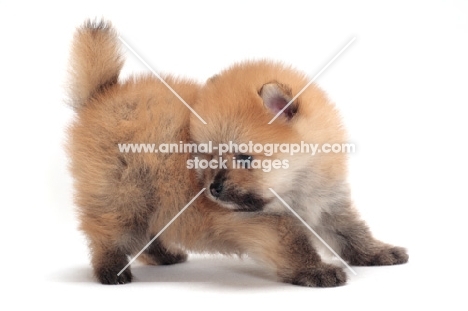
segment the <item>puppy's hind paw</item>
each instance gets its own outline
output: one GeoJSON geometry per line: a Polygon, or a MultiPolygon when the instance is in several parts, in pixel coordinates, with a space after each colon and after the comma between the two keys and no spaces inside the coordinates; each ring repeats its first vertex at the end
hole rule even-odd
{"type": "Polygon", "coordinates": [[[344,272],[342,268],[327,264],[321,264],[316,267],[303,270],[298,273],[292,278],[291,283],[297,285],[312,287],[334,287],[342,285],[346,283],[347,277],[346,273],[344,272]]]}
{"type": "Polygon", "coordinates": [[[145,251],[145,252],[141,254],[139,259],[146,264],[155,265],[170,265],[185,262],[189,256],[186,253],[179,249],[173,250],[169,250],[165,247],[163,245],[157,238],[145,251]]]}
{"type": "Polygon", "coordinates": [[[120,272],[113,269],[100,269],[102,270],[96,272],[96,275],[98,279],[102,284],[109,285],[113,285],[130,283],[132,280],[132,274],[129,267],[127,269],[123,271],[119,276],[118,273],[120,272]]]}

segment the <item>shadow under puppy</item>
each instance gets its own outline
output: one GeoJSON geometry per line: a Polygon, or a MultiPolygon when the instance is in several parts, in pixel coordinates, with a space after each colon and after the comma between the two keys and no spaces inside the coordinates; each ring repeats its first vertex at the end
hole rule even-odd
{"type": "MultiPolygon", "coordinates": [[[[141,76],[119,83],[118,77],[123,64],[116,32],[106,22],[86,22],[75,34],[71,56],[71,80],[70,93],[76,116],[68,131],[69,138],[67,147],[71,161],[70,168],[74,179],[75,201],[79,211],[80,227],[88,238],[95,276],[102,284],[123,284],[133,280],[130,267],[118,276],[119,271],[128,264],[128,257],[140,251],[203,187],[203,182],[197,179],[196,172],[185,167],[192,155],[183,153],[121,153],[117,144],[132,143],[150,143],[154,144],[188,142],[192,140],[189,126],[191,112],[158,80],[151,76],[141,76]]],[[[150,264],[173,264],[187,260],[187,251],[232,254],[247,254],[271,267],[282,281],[307,286],[335,286],[345,283],[346,275],[340,268],[322,262],[309,241],[305,228],[292,216],[275,213],[244,213],[223,208],[223,200],[209,200],[207,191],[194,201],[139,258],[150,264]]],[[[165,81],[189,103],[194,103],[201,86],[194,82],[165,76],[165,81]]],[[[212,117],[206,128],[218,129],[212,117]]]]}

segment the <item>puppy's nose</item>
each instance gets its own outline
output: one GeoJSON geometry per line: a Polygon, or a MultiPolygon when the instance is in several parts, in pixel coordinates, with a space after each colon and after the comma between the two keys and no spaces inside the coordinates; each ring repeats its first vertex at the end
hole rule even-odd
{"type": "Polygon", "coordinates": [[[213,182],[210,186],[210,191],[213,196],[217,198],[219,197],[223,189],[223,184],[219,182],[213,182]]]}

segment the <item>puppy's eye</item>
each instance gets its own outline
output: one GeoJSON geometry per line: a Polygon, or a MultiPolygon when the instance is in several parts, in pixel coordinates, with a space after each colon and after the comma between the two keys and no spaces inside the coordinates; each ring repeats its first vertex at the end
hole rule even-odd
{"type": "Polygon", "coordinates": [[[236,156],[236,159],[239,161],[241,161],[249,163],[253,160],[253,156],[251,155],[240,154],[236,156]]]}

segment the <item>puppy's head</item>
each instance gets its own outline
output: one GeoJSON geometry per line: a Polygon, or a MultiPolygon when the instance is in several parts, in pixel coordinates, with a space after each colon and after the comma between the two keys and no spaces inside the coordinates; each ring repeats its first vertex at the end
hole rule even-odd
{"type": "Polygon", "coordinates": [[[198,175],[207,189],[207,196],[227,208],[243,211],[258,211],[275,205],[274,195],[270,188],[282,196],[291,195],[295,190],[311,187],[315,178],[321,174],[326,174],[338,178],[344,172],[344,161],[339,157],[321,157],[302,152],[291,152],[290,146],[300,144],[319,144],[344,141],[344,136],[337,113],[322,91],[314,85],[307,86],[309,81],[305,75],[281,64],[264,61],[238,64],[210,79],[202,89],[193,108],[208,124],[204,124],[192,114],[190,126],[192,140],[199,145],[208,145],[212,147],[208,152],[200,152],[194,155],[194,159],[203,165],[196,166],[198,175]]]}

